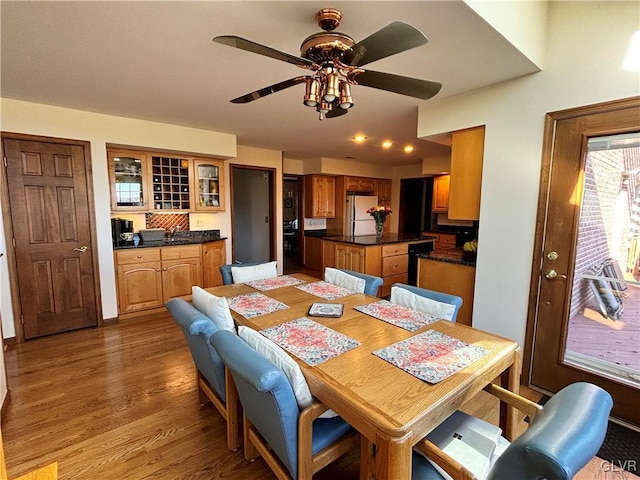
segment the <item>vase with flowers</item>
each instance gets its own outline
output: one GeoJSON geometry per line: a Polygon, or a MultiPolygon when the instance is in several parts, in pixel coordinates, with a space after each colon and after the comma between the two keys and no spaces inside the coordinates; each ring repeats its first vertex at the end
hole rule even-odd
{"type": "Polygon", "coordinates": [[[390,208],[383,205],[378,205],[368,209],[367,213],[373,217],[375,221],[376,237],[381,238],[383,234],[383,229],[387,216],[391,214],[392,212],[390,208]]]}

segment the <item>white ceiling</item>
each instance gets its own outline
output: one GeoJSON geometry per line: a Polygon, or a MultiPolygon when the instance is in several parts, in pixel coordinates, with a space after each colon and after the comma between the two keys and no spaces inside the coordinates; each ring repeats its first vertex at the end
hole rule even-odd
{"type": "Polygon", "coordinates": [[[429,102],[362,86],[353,88],[354,108],[341,117],[319,121],[316,111],[301,104],[305,86],[299,85],[246,104],[230,104],[229,99],[305,73],[293,65],[212,42],[214,35],[233,34],[297,56],[303,39],[319,30],[314,17],[319,8],[339,8],[344,15],[339,30],[359,41],[395,20],[409,23],[428,35],[429,44],[366,65],[373,70],[440,82],[444,86],[435,99],[451,96],[538,71],[537,67],[461,1],[364,2],[285,1],[137,2],[113,1],[81,2],[2,1],[0,6],[1,34],[1,93],[3,97],[235,134],[239,144],[283,151],[285,157],[299,159],[327,157],[397,165],[412,163],[447,147],[416,139],[418,106],[429,102]],[[355,145],[349,140],[358,132],[369,137],[369,145],[355,145]],[[395,142],[391,151],[384,151],[378,146],[386,137],[395,142]],[[409,142],[417,146],[412,156],[401,153],[401,147],[409,142]]]}

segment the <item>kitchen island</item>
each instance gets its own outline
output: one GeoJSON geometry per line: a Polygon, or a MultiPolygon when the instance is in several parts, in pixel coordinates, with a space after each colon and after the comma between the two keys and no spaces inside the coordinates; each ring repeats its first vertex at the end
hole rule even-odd
{"type": "Polygon", "coordinates": [[[394,233],[385,233],[381,238],[374,235],[356,236],[328,236],[322,237],[322,272],[326,266],[354,271],[377,276],[383,278],[383,283],[377,295],[383,298],[389,295],[391,287],[394,283],[408,283],[409,259],[409,249],[416,244],[428,244],[427,248],[432,249],[434,241],[433,237],[417,235],[405,235],[394,233]]]}

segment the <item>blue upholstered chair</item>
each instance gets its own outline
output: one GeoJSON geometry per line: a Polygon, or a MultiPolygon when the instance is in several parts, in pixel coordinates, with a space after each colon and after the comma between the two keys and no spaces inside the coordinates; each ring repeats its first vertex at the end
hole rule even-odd
{"type": "Polygon", "coordinates": [[[310,480],[315,472],[351,449],[359,438],[349,425],[339,417],[327,418],[316,418],[328,409],[321,403],[315,402],[300,412],[290,382],[281,369],[255,351],[239,337],[228,331],[220,330],[213,335],[210,341],[233,377],[243,409],[244,437],[244,451],[246,460],[252,460],[261,455],[279,479],[310,480]]]}
{"type": "Polygon", "coordinates": [[[232,379],[226,378],[224,364],[208,340],[218,329],[211,319],[196,309],[191,303],[179,298],[174,298],[167,302],[166,307],[182,331],[189,347],[196,369],[196,383],[200,403],[204,404],[210,401],[220,413],[226,422],[227,434],[227,442],[229,449],[235,450],[241,446],[241,415],[239,401],[232,379]]]}
{"type": "Polygon", "coordinates": [[[228,264],[220,266],[219,268],[222,278],[223,285],[229,285],[234,283],[231,267],[246,267],[260,265],[269,262],[246,262],[244,263],[232,264],[228,264]]]}
{"type": "Polygon", "coordinates": [[[435,291],[417,287],[399,283],[395,283],[391,288],[396,287],[402,288],[417,295],[439,302],[453,305],[455,308],[451,321],[455,322],[458,313],[463,301],[461,297],[454,295],[435,291]]]}
{"type": "MultiPolygon", "coordinates": [[[[604,440],[608,424],[608,419],[613,403],[609,393],[597,386],[587,383],[574,383],[562,389],[542,407],[519,396],[493,385],[489,386],[486,390],[525,412],[532,420],[527,430],[507,447],[490,468],[486,480],[516,479],[521,480],[537,480],[543,478],[551,480],[569,480],[593,458],[600,448],[604,440]]],[[[437,462],[447,473],[455,478],[470,478],[464,466],[452,461],[446,464],[442,456],[438,457],[443,452],[430,442],[422,439],[415,448],[437,462]]],[[[412,480],[439,480],[443,478],[428,461],[414,450],[412,480]]]]}

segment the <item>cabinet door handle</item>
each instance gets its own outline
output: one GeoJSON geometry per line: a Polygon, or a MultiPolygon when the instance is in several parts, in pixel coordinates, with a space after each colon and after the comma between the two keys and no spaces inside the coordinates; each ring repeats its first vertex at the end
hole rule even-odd
{"type": "Polygon", "coordinates": [[[167,268],[165,267],[161,270],[166,271],[167,271],[167,268]]]}
{"type": "Polygon", "coordinates": [[[158,272],[162,271],[158,268],[158,269],[155,270],[158,272]]]}

